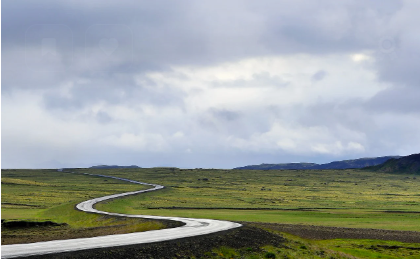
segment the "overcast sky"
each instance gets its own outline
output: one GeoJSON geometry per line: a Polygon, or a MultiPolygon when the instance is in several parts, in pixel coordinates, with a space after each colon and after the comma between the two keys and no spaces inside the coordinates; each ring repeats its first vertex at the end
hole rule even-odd
{"type": "Polygon", "coordinates": [[[391,155],[406,155],[420,152],[420,2],[391,0],[371,1],[280,1],[276,0],[186,1],[22,1],[2,0],[2,131],[1,148],[2,168],[37,168],[84,167],[100,164],[137,165],[142,167],[173,166],[184,168],[229,168],[251,164],[293,162],[329,162],[335,160],[391,155]]]}

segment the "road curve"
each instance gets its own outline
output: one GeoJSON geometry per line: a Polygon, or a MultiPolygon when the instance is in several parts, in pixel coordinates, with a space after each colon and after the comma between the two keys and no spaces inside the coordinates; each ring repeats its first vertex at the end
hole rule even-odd
{"type": "Polygon", "coordinates": [[[185,223],[185,225],[175,228],[149,231],[136,233],[124,234],[101,236],[97,237],[50,241],[24,244],[1,245],[1,258],[12,258],[35,255],[39,255],[74,251],[98,248],[150,243],[208,234],[240,227],[241,224],[232,222],[208,219],[202,219],[175,217],[169,217],[145,215],[136,215],[113,213],[96,210],[93,206],[99,202],[116,198],[158,190],[164,188],[164,186],[155,184],[145,183],[117,177],[83,173],[86,175],[104,177],[131,182],[132,183],[153,186],[150,189],[123,193],[106,196],[89,200],[80,203],[75,207],[79,210],[86,212],[117,216],[137,218],[158,219],[179,221],[185,223]]]}

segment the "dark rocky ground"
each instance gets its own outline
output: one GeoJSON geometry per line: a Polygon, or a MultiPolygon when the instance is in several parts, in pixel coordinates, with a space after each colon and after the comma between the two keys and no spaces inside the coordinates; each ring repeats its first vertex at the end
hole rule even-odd
{"type": "Polygon", "coordinates": [[[141,245],[136,245],[103,249],[97,249],[66,253],[26,257],[32,259],[67,259],[74,258],[78,259],[121,258],[160,258],[211,258],[218,255],[212,253],[212,249],[224,246],[247,251],[259,251],[262,246],[269,245],[280,247],[285,240],[279,235],[274,234],[267,230],[273,230],[288,233],[309,239],[333,239],[337,238],[354,239],[368,239],[391,240],[410,243],[420,243],[420,232],[371,229],[361,229],[315,226],[267,223],[248,223],[242,222],[245,226],[241,228],[213,234],[197,237],[186,238],[179,240],[156,243],[141,245]]]}
{"type": "Polygon", "coordinates": [[[331,227],[322,226],[304,225],[283,224],[271,223],[259,223],[246,223],[247,225],[280,231],[302,237],[302,238],[319,240],[334,239],[371,239],[395,241],[410,243],[420,243],[420,232],[412,231],[405,231],[389,230],[375,229],[353,228],[331,227]]]}
{"type": "Polygon", "coordinates": [[[180,222],[167,220],[152,220],[131,218],[103,216],[99,220],[115,219],[116,223],[109,226],[104,226],[84,228],[74,228],[64,223],[61,224],[49,221],[29,221],[21,220],[17,221],[13,220],[10,221],[2,220],[1,228],[2,232],[1,237],[1,245],[18,244],[40,242],[44,241],[83,238],[117,234],[123,234],[132,232],[132,228],[136,226],[137,223],[157,222],[161,223],[164,228],[174,228],[184,225],[180,222]]]}
{"type": "Polygon", "coordinates": [[[122,259],[131,258],[135,259],[152,258],[157,258],[161,259],[170,258],[210,258],[214,256],[211,249],[223,246],[240,249],[240,248],[249,249],[253,251],[258,251],[261,246],[267,245],[280,246],[284,240],[281,236],[273,234],[259,228],[246,226],[238,229],[197,237],[186,238],[178,240],[142,245],[137,245],[100,249],[87,250],[75,252],[25,257],[32,259],[68,259],[72,258],[83,259],[122,259]]]}

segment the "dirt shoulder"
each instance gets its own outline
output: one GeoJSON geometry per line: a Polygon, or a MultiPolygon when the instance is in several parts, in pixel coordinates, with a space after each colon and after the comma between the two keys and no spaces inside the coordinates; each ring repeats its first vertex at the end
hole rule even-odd
{"type": "Polygon", "coordinates": [[[319,240],[334,239],[371,239],[395,241],[410,243],[420,243],[420,232],[412,231],[406,231],[388,230],[376,229],[354,228],[330,227],[323,226],[305,225],[286,224],[270,223],[262,223],[256,222],[252,223],[248,222],[241,222],[244,224],[269,229],[275,230],[295,235],[303,238],[319,240]]]}

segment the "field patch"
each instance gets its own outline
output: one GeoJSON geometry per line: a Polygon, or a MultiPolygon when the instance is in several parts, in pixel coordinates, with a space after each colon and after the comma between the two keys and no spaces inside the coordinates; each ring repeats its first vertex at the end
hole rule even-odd
{"type": "Polygon", "coordinates": [[[27,185],[44,186],[49,186],[49,184],[35,181],[25,180],[14,178],[1,178],[1,184],[10,185],[27,185]]]}
{"type": "MultiPolygon", "coordinates": [[[[74,173],[59,172],[52,170],[3,170],[2,175],[6,180],[2,187],[2,219],[15,220],[20,219],[40,221],[45,220],[69,224],[65,226],[31,228],[30,232],[14,233],[9,232],[9,236],[19,235],[28,241],[46,235],[53,239],[62,232],[67,237],[76,237],[88,232],[93,234],[116,233],[122,229],[127,232],[167,227],[166,223],[159,225],[154,224],[147,226],[148,222],[123,223],[120,219],[107,218],[74,210],[74,205],[81,201],[110,194],[126,192],[148,187],[115,180],[85,175],[83,173],[100,174],[165,185],[163,190],[100,203],[96,207],[101,210],[124,213],[221,219],[235,221],[260,222],[333,227],[420,231],[419,219],[420,203],[420,180],[410,175],[398,175],[356,170],[276,170],[266,171],[162,168],[102,170],[81,169],[74,173]],[[9,184],[15,179],[22,184],[9,184]]],[[[274,246],[260,247],[259,253],[236,249],[230,254],[231,248],[218,248],[211,253],[220,252],[231,255],[240,254],[261,257],[271,253],[277,256],[305,255],[308,251],[300,246],[310,247],[310,254],[320,256],[330,254],[337,258],[350,258],[350,252],[319,244],[310,243],[315,240],[289,241],[293,250],[274,246]],[[301,241],[299,246],[294,244],[301,241]]],[[[363,253],[400,250],[416,256],[417,250],[390,243],[377,243],[376,249],[361,248],[363,253]]],[[[354,252],[359,248],[343,247],[354,252]]],[[[350,241],[359,246],[359,241],[350,241]]]]}
{"type": "MultiPolygon", "coordinates": [[[[99,209],[122,213],[221,219],[225,220],[317,225],[356,228],[373,228],[397,230],[420,230],[418,222],[420,218],[420,180],[412,175],[400,175],[372,172],[361,170],[272,170],[268,171],[248,170],[188,169],[166,168],[148,168],[150,169],[106,170],[102,174],[111,175],[165,185],[167,188],[161,191],[134,196],[97,205],[99,209]]],[[[85,172],[95,173],[94,170],[84,169],[85,172]]]]}
{"type": "Polygon", "coordinates": [[[103,178],[74,173],[58,172],[54,170],[2,170],[2,223],[2,244],[23,243],[63,239],[135,232],[160,229],[180,225],[172,222],[110,217],[82,212],[75,210],[75,204],[88,199],[112,194],[145,189],[146,186],[124,182],[119,180],[103,178]],[[44,225],[35,222],[54,222],[54,224],[44,225]],[[13,223],[18,225],[20,221],[24,227],[12,227],[13,223]]]}

